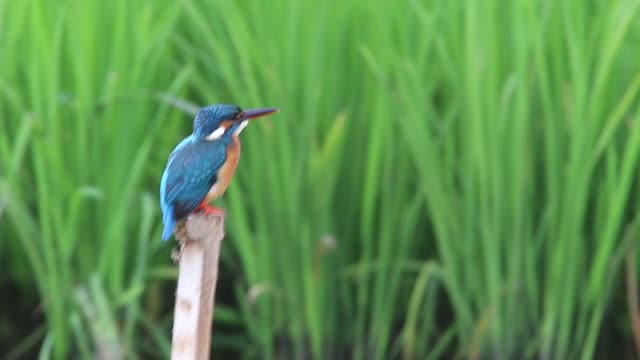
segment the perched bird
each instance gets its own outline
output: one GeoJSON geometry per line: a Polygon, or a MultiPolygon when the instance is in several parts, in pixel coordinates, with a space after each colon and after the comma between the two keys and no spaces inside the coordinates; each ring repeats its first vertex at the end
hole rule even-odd
{"type": "Polygon", "coordinates": [[[196,210],[200,210],[207,214],[213,213],[224,214],[223,210],[209,205],[209,202],[221,196],[227,188],[235,172],[239,159],[241,145],[238,136],[250,120],[277,112],[276,108],[265,108],[242,111],[238,106],[221,104],[208,106],[201,109],[193,121],[193,133],[179,143],[169,156],[160,185],[160,203],[163,214],[164,229],[161,238],[166,241],[171,237],[177,222],[196,210]]]}

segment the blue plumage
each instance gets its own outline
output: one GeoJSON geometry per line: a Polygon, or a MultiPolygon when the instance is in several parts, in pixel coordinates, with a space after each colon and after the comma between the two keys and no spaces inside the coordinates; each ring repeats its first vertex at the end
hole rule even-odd
{"type": "Polygon", "coordinates": [[[165,227],[163,234],[163,240],[167,240],[171,235],[175,227],[176,221],[187,215],[198,207],[216,181],[216,175],[226,159],[226,141],[222,139],[215,141],[210,141],[199,139],[193,139],[175,150],[169,160],[161,181],[161,207],[163,211],[163,220],[165,227]]]}
{"type": "Polygon", "coordinates": [[[230,132],[226,132],[220,140],[210,141],[206,139],[209,134],[217,129],[222,121],[235,118],[241,111],[238,107],[231,105],[212,105],[200,110],[193,123],[193,133],[181,141],[171,153],[162,177],[160,188],[160,203],[163,214],[163,221],[164,227],[162,239],[166,241],[170,238],[175,228],[177,220],[183,218],[196,208],[204,199],[207,193],[216,180],[216,173],[225,161],[226,155],[226,146],[230,140],[230,132]]]}
{"type": "MultiPolygon", "coordinates": [[[[160,183],[160,203],[163,214],[164,229],[161,238],[166,241],[171,237],[177,222],[196,209],[205,199],[212,188],[218,180],[219,172],[227,160],[228,149],[234,149],[236,164],[239,151],[239,143],[232,147],[233,137],[239,133],[249,120],[272,113],[278,110],[272,108],[243,111],[235,105],[213,105],[202,108],[194,120],[193,133],[181,141],[170,154],[160,183]]],[[[231,177],[227,176],[223,186],[224,188],[231,177]]],[[[225,190],[217,191],[218,196],[225,190]]]]}

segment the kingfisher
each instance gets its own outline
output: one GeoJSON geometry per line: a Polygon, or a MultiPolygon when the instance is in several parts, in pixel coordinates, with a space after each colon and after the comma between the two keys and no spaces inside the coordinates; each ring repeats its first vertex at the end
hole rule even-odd
{"type": "Polygon", "coordinates": [[[277,108],[262,108],[243,111],[236,105],[218,104],[204,107],[197,114],[193,123],[193,133],[181,141],[170,154],[160,183],[160,203],[163,214],[164,229],[162,235],[163,242],[168,240],[173,233],[177,222],[196,210],[207,214],[224,215],[224,210],[210,205],[209,203],[224,194],[235,172],[240,156],[241,144],[238,136],[251,120],[277,112],[277,108]]]}

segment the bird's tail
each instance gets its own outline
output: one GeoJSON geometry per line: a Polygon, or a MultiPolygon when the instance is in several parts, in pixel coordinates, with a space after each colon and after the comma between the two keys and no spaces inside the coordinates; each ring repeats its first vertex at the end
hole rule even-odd
{"type": "Polygon", "coordinates": [[[176,224],[176,222],[173,216],[173,207],[171,206],[164,212],[163,216],[164,230],[163,228],[162,239],[163,241],[167,241],[172,235],[174,231],[176,224]]]}

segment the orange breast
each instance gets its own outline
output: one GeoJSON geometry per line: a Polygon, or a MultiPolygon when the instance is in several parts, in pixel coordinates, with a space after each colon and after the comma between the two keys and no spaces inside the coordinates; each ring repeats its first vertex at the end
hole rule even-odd
{"type": "Polygon", "coordinates": [[[227,157],[225,162],[222,167],[218,170],[216,183],[212,187],[206,197],[205,202],[207,203],[223,195],[232,179],[237,167],[238,162],[239,160],[241,147],[240,142],[237,136],[233,134],[233,140],[231,144],[227,149],[227,157]]]}

